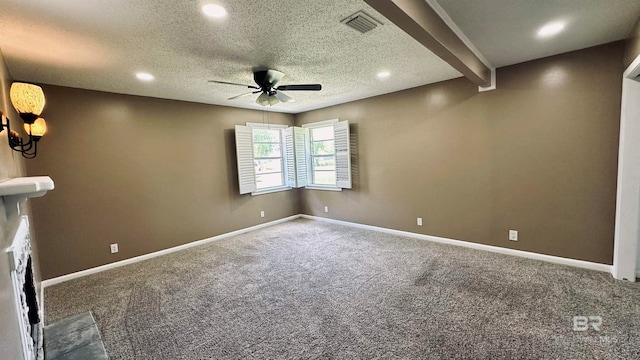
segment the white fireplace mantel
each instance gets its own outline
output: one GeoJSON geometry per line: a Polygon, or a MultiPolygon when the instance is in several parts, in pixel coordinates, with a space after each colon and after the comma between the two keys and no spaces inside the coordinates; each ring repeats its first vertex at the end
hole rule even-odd
{"type": "Polygon", "coordinates": [[[54,189],[54,184],[51,178],[47,176],[36,176],[34,177],[23,177],[11,179],[0,183],[0,196],[16,196],[25,198],[32,197],[39,197],[44,195],[48,191],[54,189]]]}
{"type": "Polygon", "coordinates": [[[6,209],[10,212],[15,211],[19,212],[19,204],[24,200],[28,198],[39,197],[45,195],[47,191],[54,189],[54,181],[48,176],[36,176],[34,177],[23,177],[11,179],[0,183],[0,197],[3,197],[6,209]]]}

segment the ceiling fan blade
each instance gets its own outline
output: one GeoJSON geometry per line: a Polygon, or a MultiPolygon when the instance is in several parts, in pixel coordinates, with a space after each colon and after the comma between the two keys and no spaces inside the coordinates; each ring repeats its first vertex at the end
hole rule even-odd
{"type": "Polygon", "coordinates": [[[235,96],[229,98],[226,100],[232,100],[244,97],[252,94],[256,92],[248,92],[246,93],[245,93],[235,96]]]}
{"type": "Polygon", "coordinates": [[[248,88],[259,89],[259,87],[252,85],[241,84],[229,82],[213,80],[209,80],[208,82],[213,83],[223,84],[230,85],[243,86],[248,88]]]}
{"type": "Polygon", "coordinates": [[[276,91],[274,95],[276,96],[279,101],[283,103],[290,102],[295,102],[295,100],[282,92],[276,91]]]}
{"type": "Polygon", "coordinates": [[[282,85],[276,88],[276,90],[293,91],[318,91],[322,89],[322,88],[321,84],[295,84],[293,85],[282,85]]]}

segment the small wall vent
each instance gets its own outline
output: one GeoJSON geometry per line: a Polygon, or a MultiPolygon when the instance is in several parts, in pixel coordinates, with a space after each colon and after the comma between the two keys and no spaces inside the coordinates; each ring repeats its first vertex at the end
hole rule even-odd
{"type": "Polygon", "coordinates": [[[362,11],[359,11],[349,16],[340,22],[358,31],[363,34],[374,29],[379,25],[382,25],[382,23],[362,11]]]}

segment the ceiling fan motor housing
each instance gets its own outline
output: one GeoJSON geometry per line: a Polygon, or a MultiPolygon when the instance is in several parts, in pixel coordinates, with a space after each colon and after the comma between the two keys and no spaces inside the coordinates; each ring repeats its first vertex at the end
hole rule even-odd
{"type": "Polygon", "coordinates": [[[260,86],[263,91],[271,91],[274,86],[284,77],[284,74],[278,71],[274,70],[263,70],[259,71],[254,71],[254,80],[258,86],[260,86]]]}

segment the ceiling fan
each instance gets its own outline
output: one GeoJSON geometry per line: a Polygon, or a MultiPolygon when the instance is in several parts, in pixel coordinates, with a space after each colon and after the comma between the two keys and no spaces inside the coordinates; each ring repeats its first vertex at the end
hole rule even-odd
{"type": "Polygon", "coordinates": [[[318,91],[322,89],[321,84],[302,84],[284,85],[276,86],[285,75],[284,73],[271,69],[266,70],[258,70],[254,71],[254,80],[257,85],[248,85],[222,81],[212,80],[208,82],[222,84],[243,86],[255,90],[228,98],[228,100],[232,100],[254,94],[261,93],[256,100],[256,103],[263,106],[274,105],[280,102],[285,103],[295,100],[281,91],[318,91]]]}

